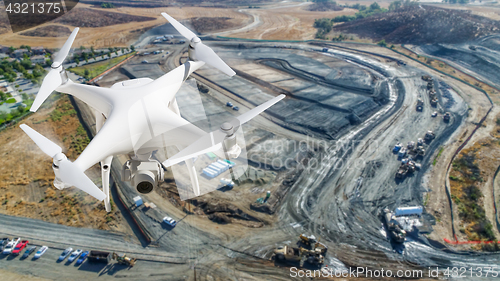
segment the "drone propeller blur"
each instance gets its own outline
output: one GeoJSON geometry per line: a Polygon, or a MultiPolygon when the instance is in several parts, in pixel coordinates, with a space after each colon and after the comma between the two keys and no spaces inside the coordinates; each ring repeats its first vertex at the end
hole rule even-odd
{"type": "Polygon", "coordinates": [[[59,189],[76,187],[105,203],[106,210],[110,212],[109,189],[110,166],[114,155],[133,153],[135,155],[123,165],[122,180],[131,182],[139,193],[149,193],[164,180],[164,169],[177,164],[185,163],[191,183],[192,195],[182,199],[201,195],[197,169],[194,163],[198,156],[206,153],[222,151],[228,163],[241,154],[241,125],[247,122],[285,97],[280,95],[241,115],[221,124],[219,129],[208,133],[181,117],[176,95],[190,74],[202,67],[206,63],[231,77],[236,73],[209,47],[203,44],[195,34],[167,14],[161,13],[183,37],[189,40],[189,60],[155,80],[148,78],[140,78],[119,82],[108,88],[75,83],[70,80],[63,65],[78,32],[78,27],[74,30],[55,58],[50,71],[44,79],[30,111],[36,112],[53,91],[70,94],[88,104],[95,112],[97,133],[79,157],[73,162],[67,159],[60,147],[25,124],[19,126],[44,153],[53,158],[53,168],[55,175],[54,186],[59,189]],[[162,163],[152,156],[160,144],[176,147],[180,151],[162,163]],[[83,173],[99,161],[101,165],[102,191],[83,173]]]}

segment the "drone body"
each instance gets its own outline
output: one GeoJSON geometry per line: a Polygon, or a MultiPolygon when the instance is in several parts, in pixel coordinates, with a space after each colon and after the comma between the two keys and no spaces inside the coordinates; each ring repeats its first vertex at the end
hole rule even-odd
{"type": "Polygon", "coordinates": [[[188,169],[194,194],[200,195],[198,180],[193,158],[202,154],[223,149],[225,155],[238,156],[240,150],[235,141],[235,133],[241,125],[282,99],[283,94],[223,124],[219,130],[207,133],[181,117],[175,95],[190,74],[198,69],[206,63],[231,76],[235,74],[222,60],[193,33],[169,16],[162,13],[178,31],[191,42],[189,49],[190,60],[157,79],[141,78],[119,82],[108,88],[73,83],[62,66],[79,29],[75,29],[55,59],[51,70],[45,78],[30,111],[36,111],[47,97],[55,90],[75,96],[94,109],[96,116],[96,135],[77,159],[73,162],[69,161],[63,153],[61,148],[25,124],[20,126],[39,147],[48,155],[53,158],[53,167],[55,175],[54,186],[60,189],[74,186],[88,193],[97,199],[105,202],[106,210],[110,212],[109,197],[109,180],[112,157],[116,155],[133,153],[134,157],[124,164],[122,179],[131,181],[140,193],[148,193],[163,180],[163,169],[184,161],[188,169]],[[153,152],[164,145],[176,147],[181,151],[162,163],[150,158],[153,152]],[[102,172],[102,191],[85,175],[84,171],[100,161],[102,172]]]}

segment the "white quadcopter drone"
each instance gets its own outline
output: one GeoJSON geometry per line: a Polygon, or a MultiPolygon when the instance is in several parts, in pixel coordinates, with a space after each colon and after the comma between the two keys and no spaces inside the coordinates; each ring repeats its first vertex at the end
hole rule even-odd
{"type": "Polygon", "coordinates": [[[201,67],[206,63],[232,77],[236,73],[217,56],[213,50],[202,43],[196,35],[166,13],[161,13],[178,32],[190,41],[189,50],[189,60],[175,69],[155,80],[144,78],[128,80],[116,83],[110,88],[105,88],[75,83],[70,80],[62,64],[68,54],[79,29],[76,27],[52,63],[52,68],[45,78],[30,110],[35,112],[53,91],[71,94],[86,103],[95,110],[97,134],[77,159],[73,162],[69,161],[60,147],[25,124],[20,125],[21,129],[31,138],[44,153],[53,158],[53,168],[55,175],[54,186],[59,189],[75,186],[99,200],[105,200],[106,211],[110,212],[109,191],[110,164],[114,155],[134,153],[133,157],[124,164],[122,179],[131,181],[139,193],[150,193],[163,179],[163,169],[184,161],[189,171],[189,175],[194,194],[200,196],[200,188],[193,158],[205,153],[223,150],[226,156],[237,157],[241,150],[237,145],[235,136],[241,125],[247,122],[285,97],[280,95],[237,117],[222,124],[218,130],[207,133],[181,117],[175,95],[189,75],[201,67]],[[161,145],[176,146],[180,151],[162,163],[151,158],[152,154],[161,145]],[[101,165],[102,175],[102,191],[83,173],[99,161],[101,165]]]}

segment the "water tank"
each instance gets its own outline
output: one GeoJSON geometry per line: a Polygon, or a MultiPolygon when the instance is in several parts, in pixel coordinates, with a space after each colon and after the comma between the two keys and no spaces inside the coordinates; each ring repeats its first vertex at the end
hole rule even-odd
{"type": "Polygon", "coordinates": [[[396,216],[402,216],[421,215],[423,211],[423,207],[421,206],[415,206],[411,207],[400,207],[396,208],[395,213],[396,216]]]}

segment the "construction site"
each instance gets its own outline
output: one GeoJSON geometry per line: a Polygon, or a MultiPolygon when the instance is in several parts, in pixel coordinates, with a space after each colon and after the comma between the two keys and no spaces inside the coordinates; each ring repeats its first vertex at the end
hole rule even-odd
{"type": "MultiPolygon", "coordinates": [[[[176,96],[182,117],[209,132],[229,118],[242,114],[271,98],[285,93],[286,98],[243,126],[245,162],[231,162],[210,153],[200,157],[200,183],[218,187],[212,192],[185,201],[177,187],[183,174],[173,168],[164,170],[164,180],[152,193],[142,194],[121,177],[123,167],[131,155],[114,156],[111,166],[112,213],[106,213],[101,203],[77,189],[58,190],[52,187],[51,162],[16,125],[0,130],[0,156],[11,165],[2,165],[0,183],[0,237],[27,237],[32,245],[47,245],[51,249],[38,261],[0,256],[0,275],[37,280],[99,279],[150,280],[290,280],[290,268],[314,270],[347,270],[359,267],[397,271],[423,270],[422,280],[433,279],[426,269],[440,267],[439,278],[447,278],[444,268],[467,267],[472,281],[482,269],[499,266],[500,254],[486,247],[500,236],[497,216],[499,135],[498,108],[500,83],[495,74],[500,65],[495,55],[500,46],[495,35],[486,36],[467,44],[402,45],[393,48],[362,42],[335,42],[323,40],[292,41],[264,40],[276,33],[268,19],[290,8],[290,17],[304,18],[311,13],[317,16],[328,12],[302,11],[308,3],[291,3],[246,9],[242,12],[232,8],[227,20],[218,19],[213,28],[207,27],[204,8],[196,7],[181,20],[188,27],[197,26],[206,36],[200,36],[237,74],[230,78],[207,65],[194,72],[176,96]],[[79,267],[55,263],[60,252],[70,246],[89,250],[91,257],[101,257],[106,263],[84,263],[79,267]],[[482,209],[481,223],[465,213],[482,209]],[[483,222],[492,224],[487,236],[479,227],[483,222]],[[191,24],[192,13],[196,14],[201,22],[191,24]],[[166,217],[177,222],[173,226],[164,222],[166,217]],[[469,199],[472,191],[478,200],[469,199]],[[215,175],[225,177],[219,183],[215,175]]],[[[138,54],[89,82],[101,87],[110,87],[120,81],[145,77],[155,79],[187,61],[189,45],[169,23],[158,24],[159,18],[141,21],[143,30],[133,43],[138,54]]],[[[40,130],[43,134],[67,149],[68,158],[76,159],[80,151],[77,144],[96,135],[96,122],[93,109],[79,99],[55,94],[37,113],[27,116],[22,122],[40,130]],[[53,118],[55,109],[62,118],[53,118]]],[[[122,6],[115,11],[151,18],[153,9],[122,6]]],[[[99,186],[101,174],[98,163],[85,173],[99,186]]],[[[162,162],[172,156],[171,148],[160,148],[153,156],[162,162]]],[[[84,42],[99,42],[89,30],[83,30],[84,42]]],[[[10,42],[28,37],[12,33],[5,37],[10,42]]],[[[352,14],[351,7],[332,13],[352,14]]],[[[212,12],[222,15],[225,8],[214,7],[212,12]]],[[[126,30],[122,22],[113,28],[126,30]]],[[[93,9],[89,0],[82,8],[93,9]]]]}

